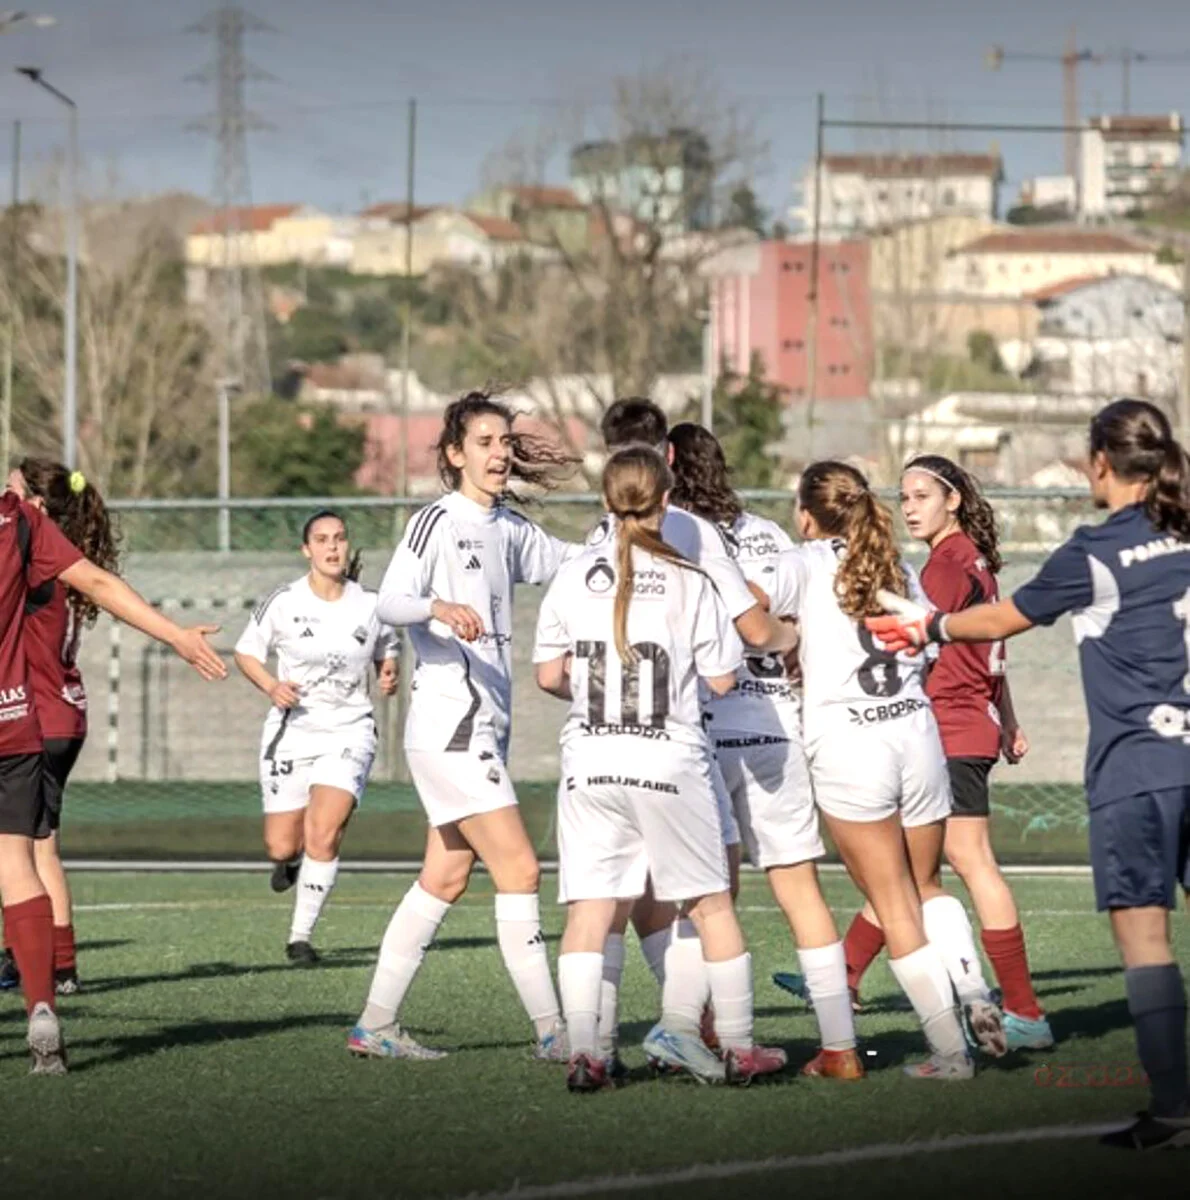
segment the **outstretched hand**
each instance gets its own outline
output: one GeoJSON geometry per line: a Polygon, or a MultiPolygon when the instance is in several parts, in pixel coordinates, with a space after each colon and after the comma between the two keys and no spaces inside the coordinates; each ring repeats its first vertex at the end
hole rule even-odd
{"type": "Polygon", "coordinates": [[[191,627],[182,628],[171,644],[178,655],[195,668],[204,679],[211,680],[224,679],[228,673],[227,668],[217,653],[209,644],[205,638],[220,631],[219,625],[198,625],[191,627]]]}

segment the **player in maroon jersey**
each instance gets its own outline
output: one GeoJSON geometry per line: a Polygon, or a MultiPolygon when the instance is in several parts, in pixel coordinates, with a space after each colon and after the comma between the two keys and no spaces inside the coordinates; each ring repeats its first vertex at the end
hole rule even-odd
{"type": "Polygon", "coordinates": [[[121,579],[84,558],[45,514],[9,491],[0,496],[0,900],[6,932],[19,969],[29,1022],[27,1039],[36,1074],[62,1074],[65,1070],[65,1052],[55,1006],[52,904],[38,874],[34,843],[50,834],[45,788],[43,743],[28,667],[24,631],[26,601],[45,582],[57,579],[121,620],[169,646],[208,679],[226,677],[226,668],[204,637],[218,628],[204,625],[184,630],[153,609],[121,579]]]}
{"type": "MultiPolygon", "coordinates": [[[[1029,745],[1016,720],[1007,683],[1003,643],[945,644],[929,673],[926,689],[933,705],[949,767],[954,811],[947,823],[945,848],[948,860],[967,887],[982,927],[982,944],[1001,986],[1008,1048],[1043,1049],[1053,1045],[1053,1036],[1031,983],[1024,937],[1013,896],[996,862],[989,835],[989,773],[1001,755],[1014,764],[1026,754],[1029,745]]],[[[952,612],[999,599],[997,574],[1001,565],[994,512],[971,475],[943,456],[925,455],[914,458],[902,472],[901,505],[910,534],[930,545],[930,556],[920,576],[926,593],[940,611],[952,612]]],[[[850,986],[857,991],[862,974],[883,945],[884,937],[867,907],[854,920],[845,941],[850,986]]]]}
{"type": "MultiPolygon", "coordinates": [[[[87,697],[76,659],[82,626],[95,623],[97,605],[52,579],[31,592],[25,604],[24,640],[34,703],[43,740],[47,812],[52,835],[34,842],[38,873],[53,906],[55,988],[58,994],[71,994],[79,988],[70,890],[58,852],[64,788],[87,734],[87,697]]],[[[26,458],[9,475],[7,488],[49,516],[70,541],[90,561],[110,572],[116,569],[118,557],[110,519],[98,490],[81,475],[51,460],[26,458]]],[[[10,948],[6,948],[0,968],[0,989],[19,986],[19,973],[10,948]]]]}

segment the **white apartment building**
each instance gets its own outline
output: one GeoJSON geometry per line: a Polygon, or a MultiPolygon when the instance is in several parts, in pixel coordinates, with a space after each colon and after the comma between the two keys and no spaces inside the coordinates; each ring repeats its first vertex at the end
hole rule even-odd
{"type": "Polygon", "coordinates": [[[1181,114],[1173,112],[1165,116],[1104,116],[1091,118],[1081,137],[1080,215],[1092,219],[1124,215],[1147,206],[1174,184],[1181,166],[1184,126],[1181,114]]]}
{"type": "MultiPolygon", "coordinates": [[[[820,229],[826,236],[842,236],[882,227],[944,215],[965,215],[996,219],[998,203],[998,186],[1002,179],[1002,163],[998,154],[945,153],[941,154],[832,154],[823,156],[820,182],[820,229]]],[[[816,165],[811,161],[800,183],[803,204],[790,210],[790,216],[808,232],[815,226],[816,165]]]]}

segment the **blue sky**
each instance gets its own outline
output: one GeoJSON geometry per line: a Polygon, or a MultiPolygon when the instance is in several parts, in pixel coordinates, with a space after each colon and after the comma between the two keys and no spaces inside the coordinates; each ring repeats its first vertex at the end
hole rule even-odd
{"type": "MultiPolygon", "coordinates": [[[[250,138],[253,195],[260,201],[306,201],[341,211],[404,193],[405,99],[419,97],[418,193],[421,200],[459,202],[477,187],[485,157],[509,140],[579,105],[597,117],[612,78],[679,57],[693,62],[751,114],[769,150],[756,182],[766,205],[778,211],[792,203],[792,179],[812,152],[814,94],[824,89],[832,114],[1052,123],[1061,117],[1061,73],[1057,64],[1011,63],[995,74],[983,66],[990,45],[1058,54],[1074,20],[1080,48],[1188,55],[1186,64],[1142,63],[1133,69],[1133,112],[1190,111],[1190,5],[1183,0],[1138,0],[1126,6],[1101,0],[1007,0],[970,7],[961,0],[736,1],[720,5],[682,0],[502,0],[498,3],[258,0],[248,7],[277,30],[251,37],[248,52],[276,81],[251,84],[249,102],[276,127],[250,138]]],[[[59,17],[55,29],[17,28],[0,38],[0,119],[22,119],[29,180],[48,169],[63,141],[63,122],[53,103],[11,72],[17,64],[35,64],[80,104],[83,146],[93,186],[140,192],[179,188],[210,195],[215,165],[212,144],[185,126],[213,105],[211,90],[184,78],[213,59],[212,39],[183,32],[208,9],[192,0],[45,0],[37,9],[59,17]]],[[[1061,143],[1057,136],[1002,136],[1011,193],[1022,176],[1061,169],[1061,143]]],[[[1120,68],[1106,65],[1082,69],[1081,112],[1119,109],[1120,68]]],[[[988,149],[991,134],[952,135],[947,148],[988,149]]],[[[857,149],[853,134],[832,132],[833,149],[857,149]]]]}

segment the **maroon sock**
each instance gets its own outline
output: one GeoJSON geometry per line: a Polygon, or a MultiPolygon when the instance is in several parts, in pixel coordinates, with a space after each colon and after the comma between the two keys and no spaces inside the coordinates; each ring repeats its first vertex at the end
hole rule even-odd
{"type": "Polygon", "coordinates": [[[1043,1015],[1031,980],[1023,931],[1019,923],[1014,928],[1003,930],[983,930],[981,934],[982,944],[1000,985],[1004,1010],[1029,1019],[1037,1019],[1043,1015]]]}
{"type": "Polygon", "coordinates": [[[63,926],[53,925],[53,936],[54,966],[55,971],[75,970],[77,966],[75,936],[73,924],[63,926]]]}
{"type": "Polygon", "coordinates": [[[861,911],[854,918],[845,936],[843,943],[849,988],[858,990],[862,976],[886,944],[883,930],[866,919],[861,911]]]}
{"type": "Polygon", "coordinates": [[[54,1009],[54,959],[52,907],[49,897],[43,894],[21,903],[3,908],[4,921],[20,975],[27,1011],[31,1013],[36,1004],[44,1002],[54,1009]]]}

